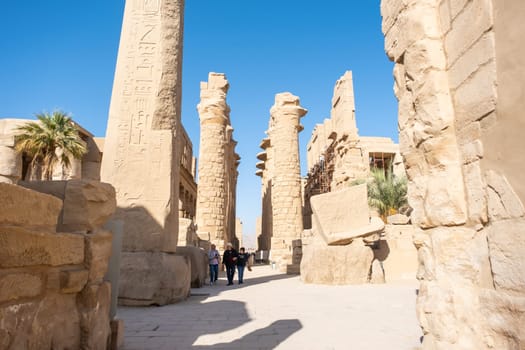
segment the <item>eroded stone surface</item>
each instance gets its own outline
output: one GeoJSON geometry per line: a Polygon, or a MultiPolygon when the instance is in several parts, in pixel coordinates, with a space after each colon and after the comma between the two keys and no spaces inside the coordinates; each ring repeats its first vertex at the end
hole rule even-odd
{"type": "Polygon", "coordinates": [[[0,225],[8,225],[32,227],[41,227],[55,231],[56,227],[62,207],[62,202],[58,199],[52,196],[32,191],[16,185],[0,183],[0,225]]]}
{"type": "Polygon", "coordinates": [[[0,228],[0,242],[2,242],[0,249],[0,268],[29,266],[38,265],[46,265],[55,266],[71,264],[81,264],[84,260],[84,237],[81,235],[65,233],[53,234],[29,230],[19,227],[14,227],[4,226],[0,228]]]}
{"type": "Polygon", "coordinates": [[[188,297],[190,289],[191,273],[191,261],[189,257],[160,252],[123,252],[121,258],[121,273],[119,283],[119,303],[125,305],[162,305],[179,301],[188,297]]]}

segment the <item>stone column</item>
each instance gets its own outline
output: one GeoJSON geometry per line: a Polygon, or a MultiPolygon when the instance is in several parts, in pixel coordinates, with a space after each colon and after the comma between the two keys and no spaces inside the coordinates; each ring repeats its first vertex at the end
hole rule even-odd
{"type": "Polygon", "coordinates": [[[180,152],[176,138],[181,129],[180,122],[183,16],[184,0],[150,1],[126,1],[121,37],[108,122],[100,179],[113,185],[117,193],[117,209],[116,218],[124,221],[123,252],[121,266],[120,302],[132,304],[166,304],[185,298],[189,289],[189,267],[186,258],[175,255],[178,237],[178,213],[180,152]]]}
{"type": "Polygon", "coordinates": [[[256,174],[261,177],[262,185],[261,191],[262,205],[262,212],[260,220],[260,234],[258,237],[258,249],[267,251],[270,250],[272,233],[272,216],[271,193],[271,180],[273,171],[272,150],[269,138],[264,138],[259,146],[265,151],[258,153],[257,158],[261,161],[256,164],[257,169],[256,174]]]}
{"type": "Polygon", "coordinates": [[[302,129],[300,120],[308,111],[300,106],[299,98],[289,93],[276,94],[274,106],[270,109],[271,119],[268,134],[271,141],[273,168],[271,201],[273,216],[273,236],[271,240],[271,259],[277,263],[281,271],[285,271],[288,264],[292,264],[292,241],[300,239],[303,228],[299,148],[298,141],[298,134],[302,129]]]}
{"type": "Polygon", "coordinates": [[[201,239],[208,240],[219,248],[223,248],[225,244],[227,212],[226,208],[227,202],[226,153],[227,131],[230,109],[226,101],[226,96],[229,86],[228,82],[224,74],[218,73],[209,73],[208,82],[201,82],[201,101],[197,107],[200,119],[200,136],[197,205],[196,221],[198,228],[198,234],[201,239]]]}

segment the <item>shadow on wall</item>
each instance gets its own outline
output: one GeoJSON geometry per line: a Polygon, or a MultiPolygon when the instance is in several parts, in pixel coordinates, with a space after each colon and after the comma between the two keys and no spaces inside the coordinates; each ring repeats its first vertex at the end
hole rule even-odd
{"type": "Polygon", "coordinates": [[[153,349],[161,339],[164,346],[171,346],[175,349],[236,349],[251,348],[258,346],[272,350],[303,326],[298,319],[278,320],[263,328],[255,330],[231,342],[220,343],[211,345],[199,345],[194,343],[211,342],[206,339],[207,335],[217,334],[233,330],[251,321],[246,308],[245,303],[232,300],[222,300],[210,302],[204,302],[207,298],[203,296],[195,296],[183,303],[156,308],[133,308],[125,307],[119,309],[119,317],[125,319],[126,329],[126,335],[123,350],[130,349],[153,349]],[[144,325],[144,320],[148,320],[147,328],[144,325]],[[264,344],[260,342],[264,337],[264,344]]]}

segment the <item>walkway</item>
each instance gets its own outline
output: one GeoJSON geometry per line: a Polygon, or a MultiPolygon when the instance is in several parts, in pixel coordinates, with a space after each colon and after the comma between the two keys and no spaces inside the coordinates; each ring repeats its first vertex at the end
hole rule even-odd
{"type": "Polygon", "coordinates": [[[244,285],[227,286],[223,277],[217,285],[192,290],[192,296],[186,301],[178,304],[160,307],[140,308],[120,307],[117,315],[125,321],[125,341],[124,350],[166,349],[173,350],[198,349],[240,349],[341,350],[414,350],[419,348],[420,331],[415,314],[416,283],[384,285],[340,286],[308,285],[301,283],[298,276],[289,276],[277,273],[267,266],[256,266],[252,272],[246,271],[244,285]]]}

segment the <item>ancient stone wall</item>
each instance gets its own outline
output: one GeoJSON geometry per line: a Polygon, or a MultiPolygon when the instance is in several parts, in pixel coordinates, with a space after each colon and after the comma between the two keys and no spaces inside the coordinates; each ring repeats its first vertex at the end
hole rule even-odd
{"type": "Polygon", "coordinates": [[[123,252],[121,262],[120,302],[132,304],[165,304],[185,298],[189,291],[189,259],[174,254],[178,240],[178,209],[180,165],[181,152],[178,139],[180,127],[183,13],[184,0],[169,1],[126,1],[125,10],[106,135],[101,177],[103,181],[113,184],[116,188],[118,209],[115,218],[124,221],[123,252]]]}
{"type": "Polygon", "coordinates": [[[269,173],[270,177],[267,187],[271,184],[271,214],[272,218],[271,259],[276,262],[280,270],[286,271],[287,265],[292,264],[293,240],[300,239],[303,226],[300,167],[298,139],[298,133],[303,130],[299,119],[306,114],[307,110],[300,106],[299,98],[289,93],[280,93],[275,96],[275,103],[270,110],[271,114],[269,128],[267,132],[270,143],[272,169],[269,173]]]}
{"type": "Polygon", "coordinates": [[[395,93],[399,101],[400,146],[409,178],[409,203],[413,207],[412,222],[419,227],[414,242],[418,249],[420,267],[417,275],[421,282],[417,302],[418,317],[424,333],[423,349],[522,349],[525,344],[523,325],[525,318],[525,245],[524,188],[521,179],[525,155],[515,151],[525,148],[520,132],[524,127],[524,101],[521,81],[525,74],[524,47],[518,46],[523,28],[522,19],[525,14],[525,3],[518,1],[483,0],[469,1],[426,0],[422,1],[383,0],[381,6],[386,53],[394,62],[395,93]]]}
{"type": "Polygon", "coordinates": [[[179,201],[179,218],[185,218],[194,219],[196,212],[197,185],[196,183],[196,159],[193,155],[193,145],[185,129],[181,123],[179,138],[180,143],[179,148],[181,150],[180,167],[179,201]]]}
{"type": "Polygon", "coordinates": [[[40,190],[54,195],[44,194],[18,186],[0,183],[0,262],[0,349],[105,349],[109,346],[110,328],[110,307],[111,285],[104,280],[111,252],[112,234],[100,228],[115,210],[115,192],[111,186],[97,182],[82,181],[33,183],[40,190]]]}
{"type": "Polygon", "coordinates": [[[219,248],[225,248],[225,244],[234,240],[235,236],[235,204],[237,175],[237,167],[239,163],[239,157],[235,152],[236,142],[233,138],[233,130],[229,117],[230,109],[226,101],[226,95],[230,84],[223,73],[209,73],[208,82],[201,82],[201,100],[198,107],[201,129],[200,135],[197,208],[196,220],[198,228],[198,234],[201,239],[210,241],[219,248]]]}

